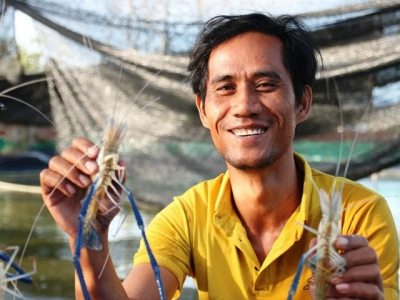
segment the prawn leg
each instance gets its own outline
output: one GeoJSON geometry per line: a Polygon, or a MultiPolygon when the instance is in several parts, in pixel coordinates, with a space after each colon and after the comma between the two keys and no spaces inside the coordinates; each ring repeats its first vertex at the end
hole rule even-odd
{"type": "Polygon", "coordinates": [[[300,260],[298,268],[289,291],[288,300],[291,300],[297,289],[301,273],[305,264],[315,274],[316,294],[316,299],[325,299],[325,295],[328,287],[328,283],[330,279],[343,273],[345,270],[346,261],[337,251],[334,244],[340,233],[340,217],[342,200],[340,190],[333,191],[331,198],[325,190],[321,189],[318,190],[322,216],[319,226],[318,231],[304,224],[299,224],[309,231],[317,235],[317,244],[303,254],[300,260]]]}
{"type": "Polygon", "coordinates": [[[300,260],[299,265],[296,272],[295,276],[293,280],[290,288],[289,293],[287,300],[292,300],[293,297],[296,291],[300,280],[300,276],[302,272],[306,259],[307,256],[309,252],[308,252],[304,254],[303,254],[300,260]]]}
{"type": "Polygon", "coordinates": [[[9,264],[9,266],[17,272],[17,274],[7,273],[5,273],[6,277],[15,280],[30,284],[33,283],[33,279],[30,276],[30,274],[27,274],[18,264],[11,260],[11,259],[4,251],[0,251],[0,259],[5,262],[9,264]]]}
{"type": "Polygon", "coordinates": [[[73,257],[75,267],[80,283],[81,287],[85,300],[89,300],[91,299],[85,283],[83,272],[80,262],[81,249],[84,248],[82,241],[82,237],[84,233],[84,220],[87,214],[88,208],[95,190],[95,185],[96,187],[97,179],[91,186],[88,194],[84,200],[83,205],[80,212],[78,222],[78,233],[75,244],[75,253],[73,257]]]}
{"type": "Polygon", "coordinates": [[[135,216],[137,223],[138,226],[141,232],[142,237],[146,247],[147,253],[148,253],[152,268],[155,274],[155,276],[159,292],[160,298],[162,300],[166,299],[165,291],[162,283],[159,265],[158,264],[153,254],[149,243],[146,236],[144,223],[131,191],[121,184],[121,186],[124,191],[128,197],[135,216]]]}
{"type": "Polygon", "coordinates": [[[29,272],[25,272],[19,265],[14,262],[16,256],[19,249],[19,246],[9,246],[0,251],[0,299],[3,299],[3,295],[6,293],[18,298],[23,298],[23,296],[16,286],[16,282],[19,281],[30,284],[33,283],[32,275],[36,273],[36,264],[33,260],[33,270],[29,272]],[[11,256],[7,256],[6,250],[14,250],[11,256]],[[13,290],[7,287],[8,282],[12,284],[14,288],[13,290]],[[16,274],[10,273],[10,269],[16,270],[16,274]]]}

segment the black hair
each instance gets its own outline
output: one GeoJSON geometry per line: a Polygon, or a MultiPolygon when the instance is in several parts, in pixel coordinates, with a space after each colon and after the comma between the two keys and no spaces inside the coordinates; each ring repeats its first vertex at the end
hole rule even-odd
{"type": "Polygon", "coordinates": [[[309,31],[301,20],[295,17],[287,15],[276,17],[259,13],[252,13],[243,15],[234,15],[230,16],[226,15],[217,16],[209,20],[198,35],[193,49],[190,55],[190,60],[188,65],[189,77],[189,81],[193,90],[204,102],[206,95],[206,83],[208,68],[208,62],[211,51],[216,47],[240,34],[254,31],[277,37],[283,42],[283,63],[290,74],[296,99],[296,105],[298,105],[303,94],[305,85],[313,86],[318,65],[317,56],[321,56],[319,49],[309,31]]]}

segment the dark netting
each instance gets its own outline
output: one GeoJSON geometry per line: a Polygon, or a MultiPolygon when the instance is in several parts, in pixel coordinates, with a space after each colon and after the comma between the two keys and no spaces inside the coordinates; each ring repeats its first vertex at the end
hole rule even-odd
{"type": "MultiPolygon", "coordinates": [[[[201,25],[207,18],[199,8],[202,1],[179,1],[180,22],[172,21],[171,12],[162,5],[154,6],[153,1],[125,1],[122,10],[116,10],[120,2],[109,1],[96,10],[82,9],[72,1],[23,1],[7,0],[7,15],[18,9],[34,19],[46,64],[48,94],[51,110],[45,112],[56,124],[58,149],[64,149],[76,135],[88,136],[99,144],[109,116],[128,120],[129,128],[123,146],[122,156],[128,163],[129,178],[128,186],[139,199],[163,205],[169,203],[174,195],[182,193],[187,187],[226,170],[224,163],[214,148],[207,131],[201,126],[194,103],[194,97],[185,80],[186,76],[187,54],[201,25]]],[[[397,1],[373,1],[304,15],[305,21],[314,32],[322,51],[325,68],[315,86],[313,110],[309,120],[299,126],[295,143],[295,150],[305,155],[313,165],[330,173],[335,173],[340,146],[343,150],[342,164],[347,157],[354,137],[358,135],[347,176],[355,180],[400,162],[400,87],[398,83],[400,63],[399,27],[400,5],[397,1]]]]}

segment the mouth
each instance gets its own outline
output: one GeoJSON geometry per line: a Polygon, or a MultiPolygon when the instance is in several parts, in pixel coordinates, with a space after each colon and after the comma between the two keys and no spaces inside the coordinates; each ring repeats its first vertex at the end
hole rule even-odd
{"type": "Polygon", "coordinates": [[[266,132],[268,130],[265,128],[256,128],[252,129],[237,129],[231,130],[232,133],[237,136],[251,136],[260,135],[266,132]]]}

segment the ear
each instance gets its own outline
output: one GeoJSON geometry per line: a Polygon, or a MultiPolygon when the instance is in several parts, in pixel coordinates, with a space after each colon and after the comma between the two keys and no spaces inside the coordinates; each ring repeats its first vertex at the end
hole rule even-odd
{"type": "Polygon", "coordinates": [[[205,110],[205,106],[203,101],[201,99],[199,95],[196,95],[196,106],[198,110],[201,122],[204,127],[209,129],[209,124],[205,110]]]}
{"type": "Polygon", "coordinates": [[[313,96],[311,87],[307,85],[308,86],[305,86],[301,101],[297,109],[296,116],[296,125],[306,120],[311,110],[312,100],[313,96]]]}

